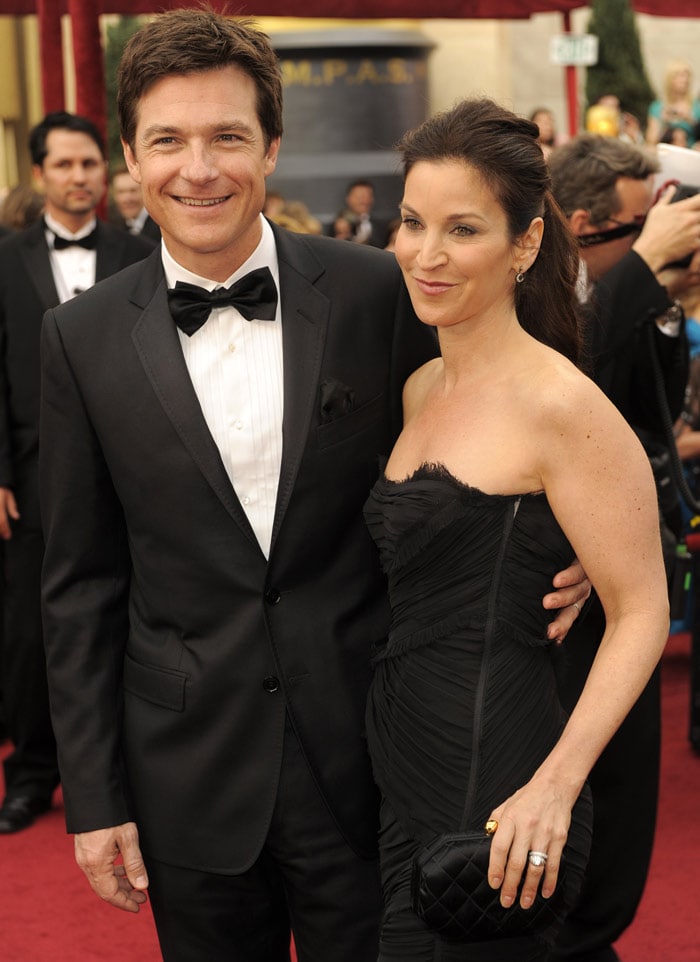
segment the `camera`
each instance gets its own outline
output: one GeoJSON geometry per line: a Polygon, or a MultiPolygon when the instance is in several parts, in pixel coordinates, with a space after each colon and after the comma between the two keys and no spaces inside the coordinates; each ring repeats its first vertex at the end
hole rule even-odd
{"type": "MultiPolygon", "coordinates": [[[[678,185],[675,193],[670,202],[673,203],[695,195],[700,191],[700,187],[682,183],[678,185]]],[[[664,265],[664,269],[681,269],[688,268],[694,255],[690,254],[680,260],[664,265]]]]}
{"type": "Polygon", "coordinates": [[[686,184],[679,184],[674,195],[671,200],[672,203],[682,200],[695,195],[700,191],[700,187],[686,184]]]}

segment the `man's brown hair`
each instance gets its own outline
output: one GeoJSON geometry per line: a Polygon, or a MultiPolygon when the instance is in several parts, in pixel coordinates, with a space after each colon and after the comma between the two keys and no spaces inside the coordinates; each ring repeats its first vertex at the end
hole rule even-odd
{"type": "Polygon", "coordinates": [[[622,205],[617,190],[618,179],[645,180],[659,170],[659,163],[655,155],[646,149],[623,141],[617,138],[583,132],[554,150],[548,160],[551,173],[553,195],[568,218],[577,209],[588,210],[592,225],[601,224],[619,211],[622,205]]]}
{"type": "Polygon", "coordinates": [[[252,20],[227,18],[208,9],[178,9],[155,17],[130,38],[125,48],[119,67],[117,105],[121,136],[133,151],[137,119],[138,102],[151,86],[163,78],[213,70],[234,66],[248,74],[255,84],[257,95],[257,115],[263,131],[266,150],[274,139],[282,135],[282,85],[279,61],[267,35],[256,29],[252,20]]]}

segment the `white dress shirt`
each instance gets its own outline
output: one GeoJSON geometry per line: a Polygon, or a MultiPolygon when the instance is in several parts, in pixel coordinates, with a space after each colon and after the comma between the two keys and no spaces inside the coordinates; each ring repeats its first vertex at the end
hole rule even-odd
{"type": "MultiPolygon", "coordinates": [[[[683,314],[680,308],[679,302],[675,302],[673,307],[656,319],[656,324],[659,330],[666,336],[676,338],[680,335],[683,314]]],[[[586,261],[580,259],[576,290],[579,303],[586,304],[590,300],[593,288],[593,284],[589,281],[586,261]]]]}
{"type": "MultiPolygon", "coordinates": [[[[247,320],[233,307],[216,308],[202,327],[190,337],[177,329],[186,364],[206,422],[220,452],[224,466],[265,556],[269,556],[282,453],[283,370],[281,310],[279,300],[275,321],[247,320]]],[[[279,293],[279,272],[274,238],[269,224],[261,216],[262,236],[260,243],[249,259],[222,284],[192,273],[173,260],[163,241],[162,256],[167,285],[170,289],[179,281],[194,284],[211,291],[219,287],[227,287],[252,270],[266,266],[270,269],[279,293]]]]}
{"type": "Polygon", "coordinates": [[[54,249],[54,236],[57,235],[68,240],[81,239],[91,233],[96,228],[96,218],[94,217],[74,235],[47,213],[44,218],[47,229],[45,233],[53,276],[60,303],[69,300],[78,294],[94,285],[96,272],[96,250],[73,246],[59,250],[54,249]]]}

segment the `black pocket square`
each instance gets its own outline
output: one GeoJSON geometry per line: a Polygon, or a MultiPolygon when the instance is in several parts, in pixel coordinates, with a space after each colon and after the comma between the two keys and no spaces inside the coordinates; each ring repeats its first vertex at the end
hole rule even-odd
{"type": "Polygon", "coordinates": [[[320,383],[319,393],[320,397],[320,420],[322,424],[328,423],[350,413],[353,409],[354,399],[354,390],[336,379],[327,379],[320,383]]]}

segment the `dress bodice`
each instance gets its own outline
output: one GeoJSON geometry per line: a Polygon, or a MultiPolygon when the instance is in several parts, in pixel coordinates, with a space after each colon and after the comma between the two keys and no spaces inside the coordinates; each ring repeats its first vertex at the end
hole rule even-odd
{"type": "Polygon", "coordinates": [[[478,624],[484,626],[491,612],[496,627],[505,628],[528,645],[547,645],[546,628],[552,616],[542,605],[542,597],[552,589],[552,575],[571,564],[575,553],[554,518],[544,493],[513,495],[490,495],[459,481],[442,465],[423,465],[408,479],[394,482],[382,475],[376,484],[365,507],[365,519],[379,552],[388,581],[392,613],[392,626],[387,646],[379,657],[390,657],[434,639],[457,625],[478,624]]]}

